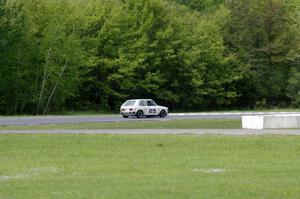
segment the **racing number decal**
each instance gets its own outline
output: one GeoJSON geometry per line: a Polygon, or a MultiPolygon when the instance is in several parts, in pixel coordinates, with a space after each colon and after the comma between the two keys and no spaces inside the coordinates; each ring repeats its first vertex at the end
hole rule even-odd
{"type": "Polygon", "coordinates": [[[149,109],[149,113],[156,113],[156,109],[149,109]]]}

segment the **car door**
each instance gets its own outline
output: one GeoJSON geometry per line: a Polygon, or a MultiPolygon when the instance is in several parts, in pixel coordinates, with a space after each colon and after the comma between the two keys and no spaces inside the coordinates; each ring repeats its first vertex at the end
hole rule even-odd
{"type": "Polygon", "coordinates": [[[149,110],[147,104],[145,100],[140,100],[139,103],[139,108],[143,110],[144,115],[149,115],[149,110]]]}
{"type": "Polygon", "coordinates": [[[157,115],[157,107],[156,103],[152,100],[147,100],[148,112],[149,115],[157,115]]]}

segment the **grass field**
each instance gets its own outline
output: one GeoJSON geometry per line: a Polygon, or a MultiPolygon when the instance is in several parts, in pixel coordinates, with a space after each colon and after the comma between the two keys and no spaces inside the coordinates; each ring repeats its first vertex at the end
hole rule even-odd
{"type": "Polygon", "coordinates": [[[48,125],[21,126],[0,126],[0,130],[33,130],[61,129],[104,129],[205,129],[209,128],[218,129],[237,129],[241,128],[241,119],[191,119],[189,120],[179,120],[151,121],[153,120],[146,121],[134,120],[127,122],[110,122],[88,123],[62,124],[48,125]]]}
{"type": "Polygon", "coordinates": [[[59,198],[70,199],[102,199],[126,198],[173,199],[192,198],[253,199],[300,198],[300,137],[294,136],[230,136],[156,135],[140,135],[136,136],[124,135],[29,135],[6,134],[0,136],[0,199],[55,199],[59,198]]]}

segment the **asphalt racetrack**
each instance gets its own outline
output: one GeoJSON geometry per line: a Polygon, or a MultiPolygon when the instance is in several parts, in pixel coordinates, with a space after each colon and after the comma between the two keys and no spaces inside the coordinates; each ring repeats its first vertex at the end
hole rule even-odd
{"type": "Polygon", "coordinates": [[[291,114],[299,114],[299,112],[230,112],[226,113],[171,113],[165,118],[154,117],[152,118],[140,118],[140,119],[133,117],[125,119],[120,115],[111,115],[89,116],[32,116],[0,117],[0,125],[3,126],[31,125],[58,124],[62,124],[83,123],[108,122],[136,121],[155,120],[164,120],[187,119],[211,119],[216,118],[229,119],[240,118],[244,115],[268,115],[291,114]]]}

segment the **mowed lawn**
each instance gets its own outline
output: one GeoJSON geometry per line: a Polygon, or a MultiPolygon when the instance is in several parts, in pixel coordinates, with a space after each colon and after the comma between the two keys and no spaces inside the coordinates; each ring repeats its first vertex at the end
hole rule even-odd
{"type": "Polygon", "coordinates": [[[300,137],[296,136],[207,136],[185,135],[67,135],[50,135],[28,134],[24,135],[10,134],[1,134],[0,139],[0,199],[46,199],[50,198],[79,199],[100,199],[129,198],[137,199],[146,198],[157,199],[208,198],[247,199],[260,198],[265,199],[300,198],[300,137]]]}

